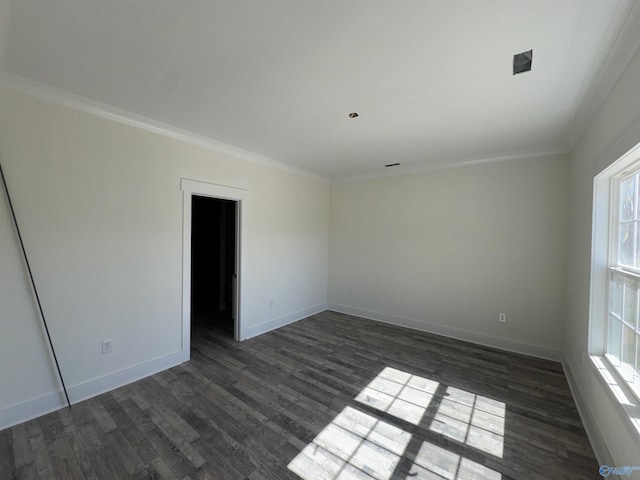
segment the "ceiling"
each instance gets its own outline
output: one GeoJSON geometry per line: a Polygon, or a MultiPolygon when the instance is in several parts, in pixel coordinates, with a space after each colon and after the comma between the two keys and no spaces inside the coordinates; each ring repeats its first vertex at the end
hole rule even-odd
{"type": "Polygon", "coordinates": [[[629,25],[634,0],[268,0],[55,0],[0,0],[0,19],[11,4],[8,20],[0,21],[0,59],[3,74],[34,81],[335,180],[407,172],[473,162],[568,151],[606,92],[600,80],[609,57],[630,58],[630,46],[619,42],[622,30],[639,31],[640,25],[629,25]],[[513,55],[533,48],[533,71],[513,76],[513,55]],[[387,169],[383,165],[398,162],[402,165],[387,169]]]}

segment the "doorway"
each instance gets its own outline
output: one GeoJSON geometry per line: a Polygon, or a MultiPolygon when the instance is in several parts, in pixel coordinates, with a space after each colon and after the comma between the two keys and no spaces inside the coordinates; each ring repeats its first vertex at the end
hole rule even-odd
{"type": "MultiPolygon", "coordinates": [[[[249,198],[248,190],[241,188],[210,183],[183,178],[180,181],[183,194],[183,242],[182,283],[182,306],[181,357],[183,362],[191,358],[192,316],[192,264],[197,264],[199,260],[192,261],[192,249],[193,217],[192,210],[194,197],[203,197],[215,200],[223,200],[230,201],[235,207],[235,226],[233,230],[235,234],[235,242],[234,246],[235,262],[231,307],[233,322],[233,340],[242,341],[246,337],[243,315],[245,298],[243,292],[244,259],[246,258],[245,246],[242,233],[245,228],[246,219],[243,213],[249,198]]],[[[205,222],[211,222],[210,219],[205,218],[205,222]]],[[[229,257],[228,250],[224,257],[229,257]]],[[[195,222],[201,222],[196,218],[195,222]]]]}
{"type": "Polygon", "coordinates": [[[191,315],[192,331],[206,329],[231,338],[236,338],[236,317],[237,241],[237,201],[205,196],[191,195],[191,315]]]}

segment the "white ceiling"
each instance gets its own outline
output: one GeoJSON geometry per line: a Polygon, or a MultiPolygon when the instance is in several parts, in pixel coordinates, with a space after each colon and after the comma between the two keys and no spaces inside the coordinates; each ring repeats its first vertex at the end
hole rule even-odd
{"type": "MultiPolygon", "coordinates": [[[[13,0],[10,10],[8,42],[3,40],[0,20],[0,62],[5,51],[3,71],[51,86],[334,179],[390,173],[382,165],[400,161],[393,173],[499,158],[511,158],[569,150],[585,120],[585,101],[597,106],[607,90],[592,88],[608,55],[623,47],[614,42],[623,28],[639,31],[640,25],[623,25],[635,1],[631,0],[212,0],[13,0]],[[513,55],[533,48],[533,71],[512,76],[513,55]],[[351,120],[347,114],[356,111],[361,116],[351,120]]],[[[1,13],[8,0],[0,0],[1,13]]]]}

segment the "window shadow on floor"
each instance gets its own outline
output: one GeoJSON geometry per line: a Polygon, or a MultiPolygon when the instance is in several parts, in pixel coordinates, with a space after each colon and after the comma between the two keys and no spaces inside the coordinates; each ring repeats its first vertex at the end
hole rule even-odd
{"type": "MultiPolygon", "coordinates": [[[[597,478],[597,465],[587,459],[580,469],[562,466],[569,455],[581,455],[576,451],[571,451],[571,426],[567,425],[565,439],[545,439],[544,424],[536,419],[535,409],[519,412],[516,405],[511,413],[508,402],[439,382],[395,368],[385,367],[288,465],[289,469],[304,480],[374,479],[378,480],[441,479],[459,480],[474,479],[501,480],[528,478],[550,478],[546,471],[552,468],[555,476],[561,471],[565,478],[597,478]],[[542,456],[528,455],[528,442],[535,442],[536,451],[546,451],[542,456]],[[529,436],[523,436],[523,431],[530,431],[529,436]]],[[[541,408],[539,415],[545,416],[541,408]]]]}

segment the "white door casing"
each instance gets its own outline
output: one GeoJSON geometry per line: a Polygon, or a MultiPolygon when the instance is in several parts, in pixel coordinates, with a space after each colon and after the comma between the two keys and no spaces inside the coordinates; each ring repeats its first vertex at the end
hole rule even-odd
{"type": "Polygon", "coordinates": [[[182,350],[186,359],[190,358],[191,322],[191,244],[192,222],[192,196],[196,195],[235,201],[236,205],[236,248],[235,271],[233,288],[234,296],[233,314],[234,324],[234,340],[241,340],[245,338],[242,322],[242,274],[244,253],[243,249],[242,234],[244,222],[243,217],[243,208],[248,197],[247,189],[215,184],[183,178],[181,182],[181,189],[183,193],[183,261],[182,300],[182,350]]]}

